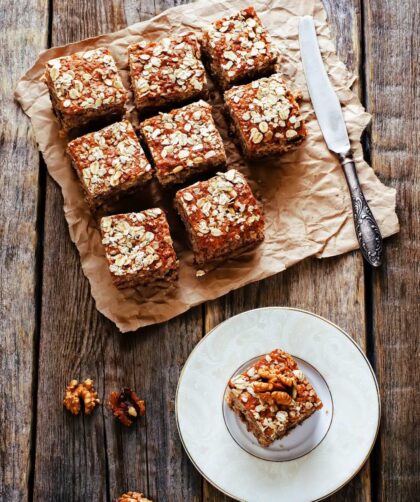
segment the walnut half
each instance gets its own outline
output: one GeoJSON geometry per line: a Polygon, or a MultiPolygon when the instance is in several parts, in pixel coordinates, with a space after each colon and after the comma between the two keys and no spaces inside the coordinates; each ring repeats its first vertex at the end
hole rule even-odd
{"type": "Polygon", "coordinates": [[[123,388],[121,392],[112,392],[109,401],[110,406],[113,413],[120,421],[124,425],[128,427],[131,426],[135,419],[139,416],[143,416],[145,413],[145,405],[144,401],[140,399],[136,393],[129,388],[123,388]]]}
{"type": "Polygon", "coordinates": [[[130,491],[120,496],[120,497],[117,502],[152,502],[152,501],[144,497],[142,493],[134,492],[130,491]]]}
{"type": "Polygon", "coordinates": [[[67,410],[69,410],[72,414],[77,415],[79,414],[81,407],[81,400],[84,404],[84,411],[86,415],[91,414],[96,406],[100,401],[94,387],[93,381],[87,378],[84,382],[80,383],[76,380],[72,380],[66,388],[65,395],[63,403],[67,410]]]}
{"type": "Polygon", "coordinates": [[[258,375],[263,379],[269,382],[259,381],[253,383],[253,389],[261,399],[271,406],[275,403],[276,404],[282,406],[290,406],[295,398],[297,397],[296,379],[296,375],[286,376],[280,372],[283,370],[284,364],[275,370],[273,369],[270,370],[266,367],[262,367],[258,369],[258,375]]]}

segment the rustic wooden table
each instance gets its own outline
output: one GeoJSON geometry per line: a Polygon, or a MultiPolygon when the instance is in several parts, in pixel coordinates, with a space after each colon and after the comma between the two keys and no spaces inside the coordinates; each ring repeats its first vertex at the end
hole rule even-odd
{"type": "Polygon", "coordinates": [[[87,501],[111,500],[128,489],[144,490],[154,501],[221,501],[227,499],[201,479],[183,451],[175,425],[174,396],[179,373],[191,349],[208,330],[231,315],[259,306],[278,305],[301,307],[327,317],[347,330],[365,348],[379,379],[383,409],[381,432],[370,460],[353,481],[329,500],[340,501],[418,501],[420,472],[418,414],[416,383],[419,379],[418,335],[418,256],[415,235],[418,230],[418,192],[416,162],[418,143],[418,93],[415,82],[419,53],[417,0],[386,2],[379,0],[324,0],[341,59],[360,77],[357,84],[361,99],[374,118],[364,141],[367,157],[382,180],[397,189],[401,234],[386,241],[384,265],[377,271],[365,266],[359,252],[323,261],[310,259],[271,279],[250,286],[193,310],[167,323],[122,337],[112,323],[97,313],[63,216],[61,192],[48,175],[34,142],[30,124],[11,97],[17,79],[30,66],[42,49],[114,30],[148,18],[179,1],[175,0],[28,0],[17,2],[2,2],[0,45],[3,73],[0,91],[2,121],[0,177],[1,272],[0,443],[0,501],[87,501]],[[63,389],[71,377],[95,379],[101,398],[124,383],[140,391],[147,401],[148,410],[146,424],[125,430],[101,407],[93,417],[75,419],[61,408],[63,389]]]}

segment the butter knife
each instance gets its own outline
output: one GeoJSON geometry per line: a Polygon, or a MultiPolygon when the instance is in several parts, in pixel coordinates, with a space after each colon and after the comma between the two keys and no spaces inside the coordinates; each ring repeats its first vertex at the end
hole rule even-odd
{"type": "Polygon", "coordinates": [[[309,93],[319,125],[329,150],[337,154],[344,172],[351,197],[355,229],[361,252],[368,263],[375,267],[380,266],[382,258],[382,237],[376,221],[362,192],[351,150],[348,135],[339,100],[330,82],[322,60],[317,40],[314,22],[312,16],[304,16],[299,19],[299,36],[301,55],[309,93]]]}

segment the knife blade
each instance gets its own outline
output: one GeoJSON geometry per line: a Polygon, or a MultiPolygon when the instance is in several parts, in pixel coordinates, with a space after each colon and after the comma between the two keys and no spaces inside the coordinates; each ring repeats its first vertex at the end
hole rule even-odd
{"type": "Polygon", "coordinates": [[[301,56],[309,93],[318,123],[329,150],[337,154],[343,169],[351,196],[355,229],[361,251],[364,257],[372,266],[377,267],[381,264],[382,256],[382,237],[378,226],[361,189],[351,151],[350,143],[340,103],[327,74],[320,52],[313,18],[309,16],[302,16],[299,21],[299,37],[301,56]]]}

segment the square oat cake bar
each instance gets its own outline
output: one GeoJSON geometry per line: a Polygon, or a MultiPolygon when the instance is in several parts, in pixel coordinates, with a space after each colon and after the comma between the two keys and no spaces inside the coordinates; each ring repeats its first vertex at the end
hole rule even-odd
{"type": "Polygon", "coordinates": [[[254,364],[242,373],[229,380],[226,401],[231,408],[245,423],[248,429],[256,438],[261,446],[268,447],[272,442],[285,436],[295,427],[311,416],[315,412],[322,408],[322,403],[315,391],[304,375],[291,355],[277,348],[261,358],[254,364]]]}
{"type": "Polygon", "coordinates": [[[87,134],[68,143],[67,151],[71,159],[86,195],[86,200],[91,208],[95,209],[101,205],[124,194],[133,189],[146,184],[152,177],[152,169],[135,133],[133,127],[129,121],[125,120],[111,125],[99,131],[87,134]]]}
{"type": "Polygon", "coordinates": [[[128,98],[128,93],[124,87],[115,62],[109,50],[105,48],[99,48],[58,58],[48,61],[46,65],[45,78],[49,91],[54,111],[64,132],[68,132],[73,129],[77,129],[99,119],[105,119],[109,121],[123,115],[125,110],[125,104],[128,98]]]}
{"type": "Polygon", "coordinates": [[[201,52],[200,46],[194,33],[188,33],[171,38],[167,37],[155,42],[142,41],[129,47],[129,65],[131,84],[133,90],[136,108],[142,113],[146,113],[161,111],[169,106],[174,108],[190,101],[206,97],[208,92],[204,66],[200,60],[201,52]]]}
{"type": "Polygon", "coordinates": [[[220,173],[216,176],[206,181],[202,181],[180,190],[176,194],[175,205],[185,225],[197,264],[204,265],[214,260],[222,260],[230,257],[234,257],[246,250],[257,246],[264,238],[264,218],[259,204],[255,198],[244,176],[238,171],[232,169],[224,173],[220,173]]]}
{"type": "Polygon", "coordinates": [[[173,282],[177,279],[178,263],[165,214],[160,208],[155,208],[136,213],[129,213],[103,217],[100,223],[103,243],[109,265],[109,269],[114,283],[118,288],[132,287],[149,284],[161,280],[173,282]]]}
{"type": "Polygon", "coordinates": [[[246,157],[251,159],[282,154],[298,146],[306,138],[306,128],[300,114],[300,108],[295,98],[279,74],[275,74],[269,77],[260,79],[245,85],[234,87],[225,93],[225,105],[231,120],[233,128],[246,157]]]}
{"type": "Polygon", "coordinates": [[[212,116],[212,107],[203,100],[166,113],[162,113],[145,121],[140,124],[140,131],[146,145],[150,152],[159,182],[163,185],[182,183],[209,171],[223,168],[226,163],[226,155],[222,139],[217,129],[212,116]]]}
{"type": "Polygon", "coordinates": [[[209,65],[211,73],[222,89],[227,89],[231,86],[274,73],[277,56],[272,46],[270,36],[253,7],[249,7],[232,16],[220,19],[213,23],[204,33],[202,44],[203,48],[203,54],[209,65]]]}

